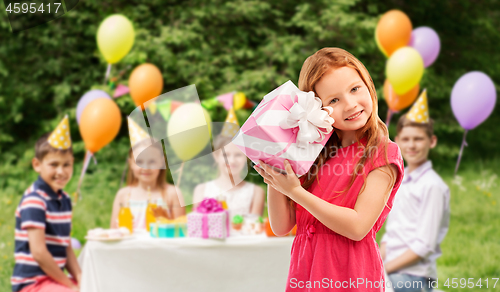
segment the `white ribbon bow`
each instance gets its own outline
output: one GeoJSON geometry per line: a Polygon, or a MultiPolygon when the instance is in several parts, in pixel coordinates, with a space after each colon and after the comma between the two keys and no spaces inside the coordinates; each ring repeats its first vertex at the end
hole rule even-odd
{"type": "Polygon", "coordinates": [[[334,119],[330,117],[328,112],[322,110],[322,102],[319,98],[314,96],[314,91],[306,92],[301,91],[297,92],[292,92],[291,95],[292,100],[296,94],[298,97],[298,101],[290,108],[288,117],[279,123],[281,128],[286,129],[299,127],[296,142],[298,148],[306,148],[308,143],[316,142],[320,142],[324,139],[325,135],[330,133],[333,129],[332,124],[334,123],[334,119]]]}

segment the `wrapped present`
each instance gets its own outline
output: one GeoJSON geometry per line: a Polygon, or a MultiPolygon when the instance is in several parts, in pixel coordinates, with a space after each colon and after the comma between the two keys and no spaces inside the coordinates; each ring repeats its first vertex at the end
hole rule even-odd
{"type": "Polygon", "coordinates": [[[322,101],[311,92],[300,91],[292,82],[288,81],[273,91],[266,95],[244,124],[232,142],[241,149],[248,158],[258,165],[259,159],[284,174],[284,160],[288,159],[296,175],[301,176],[307,173],[331,135],[333,130],[332,125],[334,121],[329,115],[332,107],[325,107],[328,111],[322,110],[322,101]]]}
{"type": "Polygon", "coordinates": [[[187,229],[189,237],[212,238],[218,238],[223,239],[229,236],[229,215],[227,211],[223,209],[220,203],[216,199],[210,198],[205,198],[200,204],[195,211],[187,215],[187,229]]]}
{"type": "Polygon", "coordinates": [[[187,228],[186,223],[167,223],[155,222],[150,224],[150,233],[151,237],[162,238],[168,238],[185,237],[186,235],[186,230],[187,228]]]}
{"type": "Polygon", "coordinates": [[[166,238],[185,237],[187,233],[187,220],[186,216],[182,216],[175,219],[169,219],[162,217],[158,217],[156,222],[150,223],[150,233],[151,237],[162,238],[166,238]]]}

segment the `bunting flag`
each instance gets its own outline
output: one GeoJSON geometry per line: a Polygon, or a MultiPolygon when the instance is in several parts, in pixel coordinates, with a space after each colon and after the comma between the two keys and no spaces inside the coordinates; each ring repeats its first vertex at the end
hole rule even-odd
{"type": "Polygon", "coordinates": [[[157,109],[165,120],[166,121],[168,121],[170,117],[171,113],[171,106],[172,100],[163,100],[165,101],[158,102],[156,103],[156,107],[157,109]]]}
{"type": "Polygon", "coordinates": [[[69,120],[67,114],[51,134],[48,139],[48,142],[53,148],[66,150],[70,148],[72,144],[69,129],[69,120]]]}
{"type": "Polygon", "coordinates": [[[155,114],[157,110],[157,106],[155,101],[153,101],[149,103],[148,108],[154,116],[154,114],[155,114]]]}
{"type": "Polygon", "coordinates": [[[415,102],[412,107],[407,114],[407,118],[412,121],[419,123],[428,123],[429,121],[428,103],[427,98],[426,89],[424,89],[424,90],[419,97],[415,102]]]}
{"type": "Polygon", "coordinates": [[[113,98],[116,98],[126,94],[130,91],[128,87],[124,85],[120,84],[119,83],[115,90],[113,96],[113,98]]]}
{"type": "Polygon", "coordinates": [[[217,96],[216,99],[223,104],[224,108],[228,111],[232,108],[233,108],[233,99],[235,92],[232,92],[217,96]]]}

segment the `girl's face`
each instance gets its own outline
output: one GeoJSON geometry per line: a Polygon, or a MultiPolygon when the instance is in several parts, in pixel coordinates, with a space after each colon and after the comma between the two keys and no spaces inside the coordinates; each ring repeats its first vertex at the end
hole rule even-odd
{"type": "Polygon", "coordinates": [[[163,153],[159,149],[152,147],[144,151],[145,147],[139,148],[137,152],[140,154],[135,162],[133,156],[129,158],[129,164],[134,176],[142,183],[147,184],[155,184],[158,176],[160,172],[160,169],[164,168],[164,162],[163,153]]]}
{"type": "Polygon", "coordinates": [[[224,151],[226,155],[228,164],[226,164],[226,160],[224,159],[222,150],[215,151],[214,155],[214,159],[218,166],[221,173],[226,173],[228,167],[229,167],[233,176],[236,176],[240,174],[242,170],[246,165],[247,161],[246,157],[240,149],[232,143],[228,143],[224,148],[224,151]]]}
{"type": "Polygon", "coordinates": [[[367,122],[372,112],[373,102],[368,89],[356,70],[350,67],[340,67],[329,71],[317,82],[315,89],[318,96],[322,101],[323,107],[330,106],[334,111],[329,115],[336,121],[331,125],[335,128],[342,131],[353,131],[362,128],[367,122]]]}

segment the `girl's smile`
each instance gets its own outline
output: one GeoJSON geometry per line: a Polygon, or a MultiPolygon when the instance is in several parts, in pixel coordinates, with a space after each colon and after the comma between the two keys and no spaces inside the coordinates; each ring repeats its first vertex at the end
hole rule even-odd
{"type": "Polygon", "coordinates": [[[335,68],[327,71],[316,84],[314,89],[317,95],[322,101],[323,107],[330,107],[332,110],[330,115],[335,121],[332,125],[336,131],[341,132],[346,144],[349,145],[351,141],[355,140],[355,132],[366,124],[372,113],[373,109],[373,102],[368,87],[355,69],[344,66],[345,67],[335,68]]]}
{"type": "Polygon", "coordinates": [[[347,121],[353,121],[358,119],[363,112],[363,110],[360,111],[352,115],[345,119],[347,121]]]}

